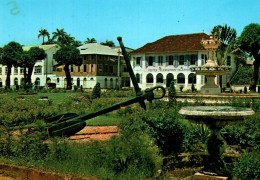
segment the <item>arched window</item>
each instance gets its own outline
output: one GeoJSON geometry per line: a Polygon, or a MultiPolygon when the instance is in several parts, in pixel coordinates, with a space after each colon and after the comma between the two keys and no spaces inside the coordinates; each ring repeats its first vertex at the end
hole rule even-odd
{"type": "Polygon", "coordinates": [[[146,77],[146,83],[153,83],[154,79],[153,81],[153,76],[150,72],[146,77]]]}
{"type": "Polygon", "coordinates": [[[15,78],[14,80],[14,84],[15,86],[18,85],[18,78],[15,78]]]}
{"type": "Polygon", "coordinates": [[[194,73],[190,73],[192,74],[189,74],[188,79],[188,83],[191,84],[196,84],[196,75],[194,73]]]}
{"type": "Polygon", "coordinates": [[[113,86],[113,79],[111,77],[110,82],[110,87],[112,90],[113,86]]]}
{"type": "Polygon", "coordinates": [[[87,88],[87,79],[85,77],[83,80],[83,88],[87,88]]]}
{"type": "Polygon", "coordinates": [[[163,76],[160,72],[158,75],[157,73],[156,79],[156,83],[163,83],[163,76]]]}
{"type": "Polygon", "coordinates": [[[174,79],[174,77],[172,73],[168,73],[170,74],[167,74],[166,79],[166,87],[170,87],[171,80],[172,82],[174,79]]]}
{"type": "Polygon", "coordinates": [[[36,78],[35,83],[36,86],[40,86],[40,78],[36,78]]]}
{"type": "Polygon", "coordinates": [[[59,84],[60,80],[61,79],[57,78],[57,84],[59,84]]]}
{"type": "Polygon", "coordinates": [[[137,83],[140,83],[140,74],[138,73],[137,72],[136,77],[137,83]]]}
{"type": "Polygon", "coordinates": [[[177,83],[182,84],[186,83],[185,82],[185,75],[182,73],[181,73],[177,75],[177,83]]]}
{"type": "Polygon", "coordinates": [[[49,83],[51,83],[51,79],[49,78],[47,78],[46,82],[49,83]]]}
{"type": "Polygon", "coordinates": [[[104,80],[104,87],[107,88],[107,81],[108,81],[106,77],[104,80]]]}
{"type": "Polygon", "coordinates": [[[77,87],[80,87],[80,78],[77,78],[77,87]]]}
{"type": "Polygon", "coordinates": [[[2,79],[0,77],[0,87],[4,86],[2,84],[2,79]]]}

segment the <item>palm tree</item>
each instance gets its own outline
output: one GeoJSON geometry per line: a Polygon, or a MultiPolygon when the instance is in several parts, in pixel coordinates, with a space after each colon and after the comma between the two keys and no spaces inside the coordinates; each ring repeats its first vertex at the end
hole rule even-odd
{"type": "Polygon", "coordinates": [[[115,47],[115,45],[113,41],[112,40],[110,41],[106,40],[106,42],[102,42],[99,44],[111,47],[115,47]]]}
{"type": "Polygon", "coordinates": [[[90,38],[86,38],[86,41],[83,42],[86,44],[93,43],[97,43],[96,39],[95,38],[91,38],[90,40],[90,38]]]}
{"type": "MultiPolygon", "coordinates": [[[[232,51],[236,42],[236,30],[232,28],[231,30],[230,26],[224,25],[226,26],[217,25],[219,26],[215,26],[211,32],[213,34],[214,38],[218,40],[220,43],[220,44],[216,52],[217,57],[217,61],[218,65],[222,66],[225,62],[229,53],[232,53],[232,51]]],[[[220,77],[220,85],[222,91],[222,74],[220,77]]]]}
{"type": "Polygon", "coordinates": [[[67,41],[68,37],[66,36],[68,36],[66,32],[65,32],[63,28],[62,29],[58,29],[57,27],[56,32],[51,33],[53,34],[53,40],[56,39],[58,40],[56,41],[62,45],[67,41]]]}
{"type": "Polygon", "coordinates": [[[42,45],[46,44],[44,43],[44,39],[47,35],[48,41],[49,41],[50,36],[48,31],[46,29],[43,29],[39,30],[38,38],[40,38],[42,35],[43,41],[42,45]]]}

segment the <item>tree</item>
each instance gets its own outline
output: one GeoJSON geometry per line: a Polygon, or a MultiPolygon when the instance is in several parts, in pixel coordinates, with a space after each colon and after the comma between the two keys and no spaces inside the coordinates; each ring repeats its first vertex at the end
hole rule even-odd
{"type": "Polygon", "coordinates": [[[90,40],[90,38],[86,38],[86,41],[83,42],[86,44],[93,43],[97,43],[96,39],[95,38],[91,38],[90,40]]]}
{"type": "Polygon", "coordinates": [[[17,62],[17,65],[20,67],[24,68],[23,74],[24,72],[24,78],[26,84],[27,76],[27,67],[28,67],[30,62],[32,61],[30,56],[28,52],[29,51],[23,51],[23,52],[20,58],[17,62]]]}
{"type": "Polygon", "coordinates": [[[40,38],[42,35],[43,41],[42,45],[46,44],[44,42],[44,38],[47,37],[49,42],[50,36],[49,32],[45,29],[40,29],[42,30],[39,30],[38,38],[40,38]]]}
{"type": "Polygon", "coordinates": [[[73,64],[78,66],[82,64],[82,58],[80,55],[80,51],[74,46],[63,46],[56,52],[55,59],[57,62],[64,65],[64,70],[66,75],[67,83],[67,89],[72,89],[71,77],[69,67],[70,65],[74,65],[73,64]]]}
{"type": "MultiPolygon", "coordinates": [[[[215,26],[211,32],[213,34],[214,38],[218,40],[220,43],[218,48],[216,52],[217,57],[217,61],[218,65],[223,66],[227,58],[227,55],[232,52],[232,48],[233,48],[236,41],[236,30],[232,28],[231,30],[230,26],[224,25],[226,26],[217,25],[219,26],[215,26]]],[[[220,77],[220,85],[222,91],[222,74],[220,77]]]]}
{"type": "Polygon", "coordinates": [[[168,93],[169,103],[170,106],[174,106],[172,105],[176,104],[177,101],[176,98],[177,95],[174,83],[174,81],[171,81],[168,93]]]}
{"type": "Polygon", "coordinates": [[[100,98],[101,94],[101,91],[100,84],[101,83],[97,82],[93,89],[91,97],[94,99],[96,98],[100,98]]]}
{"type": "Polygon", "coordinates": [[[31,83],[31,77],[33,70],[35,64],[37,60],[41,60],[46,58],[47,55],[43,49],[38,47],[34,47],[30,48],[28,52],[29,56],[29,62],[27,64],[28,70],[27,79],[25,79],[27,83],[31,83]]]}
{"type": "Polygon", "coordinates": [[[115,47],[115,45],[113,41],[112,40],[110,41],[106,40],[106,42],[102,42],[99,44],[111,47],[115,47]]]}
{"type": "Polygon", "coordinates": [[[66,32],[65,32],[63,28],[62,29],[58,29],[57,27],[56,32],[51,33],[53,34],[53,40],[57,39],[57,41],[60,45],[67,44],[64,42],[68,41],[68,36],[66,32]]]}
{"type": "Polygon", "coordinates": [[[12,66],[16,66],[17,64],[18,59],[20,59],[21,55],[23,52],[22,46],[18,43],[13,41],[9,43],[3,47],[3,51],[1,61],[0,63],[7,66],[8,71],[7,72],[6,83],[6,87],[9,88],[10,86],[10,80],[11,70],[12,66]]]}
{"type": "Polygon", "coordinates": [[[256,85],[258,81],[259,75],[258,77],[259,72],[260,58],[260,25],[257,23],[251,23],[244,28],[239,38],[238,39],[239,45],[240,43],[240,48],[254,57],[254,63],[253,61],[254,67],[254,71],[252,81],[250,86],[250,90],[256,91],[256,85]]]}

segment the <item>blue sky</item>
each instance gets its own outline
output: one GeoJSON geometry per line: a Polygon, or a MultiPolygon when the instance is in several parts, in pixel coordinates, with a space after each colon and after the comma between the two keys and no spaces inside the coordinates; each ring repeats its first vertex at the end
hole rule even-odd
{"type": "Polygon", "coordinates": [[[40,29],[47,29],[50,34],[58,28],[64,28],[65,31],[75,37],[77,40],[84,41],[87,37],[94,38],[99,42],[103,42],[107,40],[112,40],[117,44],[117,36],[122,36],[125,46],[136,49],[149,42],[151,42],[168,35],[195,33],[204,32],[208,34],[215,25],[228,25],[237,30],[238,35],[240,35],[244,27],[251,23],[260,23],[260,0],[162,0],[0,0],[0,47],[11,41],[16,41],[23,45],[39,45],[43,41],[37,37],[40,29]]]}

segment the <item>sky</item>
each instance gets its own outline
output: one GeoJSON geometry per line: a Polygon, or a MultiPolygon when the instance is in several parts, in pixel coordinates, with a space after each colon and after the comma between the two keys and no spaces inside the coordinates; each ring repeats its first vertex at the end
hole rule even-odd
{"type": "Polygon", "coordinates": [[[50,34],[58,29],[64,28],[66,32],[80,41],[84,42],[87,38],[95,38],[99,43],[108,40],[113,40],[118,46],[117,37],[122,36],[125,47],[136,49],[141,47],[147,43],[155,41],[165,36],[170,35],[197,33],[206,32],[208,35],[215,25],[227,25],[237,30],[238,37],[245,26],[251,23],[260,23],[260,0],[0,0],[0,48],[12,40],[26,46],[33,45],[41,45],[42,39],[38,39],[39,29],[47,29],[50,34]]]}

